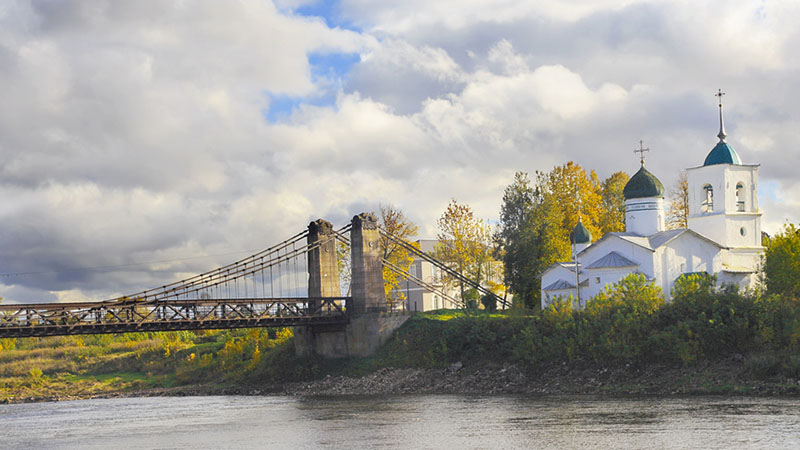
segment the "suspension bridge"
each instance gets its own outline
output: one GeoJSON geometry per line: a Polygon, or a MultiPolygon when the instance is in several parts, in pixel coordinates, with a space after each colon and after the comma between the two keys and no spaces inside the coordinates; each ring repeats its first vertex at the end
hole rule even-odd
{"type": "MultiPolygon", "coordinates": [[[[133,332],[244,328],[251,327],[294,327],[299,354],[312,352],[332,356],[370,353],[404,319],[391,316],[385,299],[383,273],[384,267],[423,288],[435,292],[456,307],[462,306],[461,300],[453,297],[439,284],[418,276],[384,258],[380,247],[390,245],[405,249],[409,254],[431,264],[456,281],[475,288],[482,294],[495,295],[447,265],[424,253],[411,243],[380,228],[373,214],[362,213],[354,217],[351,223],[337,230],[327,221],[320,219],[310,223],[307,229],[269,248],[225,266],[173,283],[106,301],[74,303],[0,304],[0,338],[133,332]],[[340,266],[349,267],[349,288],[340,276],[340,266]]],[[[497,296],[497,301],[505,307],[505,300],[497,296]]]]}

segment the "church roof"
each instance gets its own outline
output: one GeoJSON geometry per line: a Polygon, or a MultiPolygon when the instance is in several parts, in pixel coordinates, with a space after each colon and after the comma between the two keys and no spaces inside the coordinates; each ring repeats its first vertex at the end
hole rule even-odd
{"type": "Polygon", "coordinates": [[[624,267],[637,266],[639,265],[615,251],[612,251],[587,266],[586,269],[610,268],[617,267],[624,267]]]}
{"type": "Polygon", "coordinates": [[[555,282],[542,289],[548,291],[557,290],[570,289],[574,289],[575,285],[568,282],[562,279],[560,279],[555,282]]]}
{"type": "Polygon", "coordinates": [[[707,166],[719,164],[729,164],[740,165],[742,164],[738,154],[732,147],[725,142],[721,140],[710,152],[705,159],[703,166],[707,166]]]}
{"type": "Polygon", "coordinates": [[[641,167],[630,179],[624,188],[623,193],[626,200],[638,198],[659,197],[663,197],[664,192],[664,188],[660,180],[647,170],[645,170],[643,163],[641,167]]]}
{"type": "Polygon", "coordinates": [[[580,220],[571,233],[569,237],[572,244],[580,244],[591,243],[591,233],[580,220]]]}
{"type": "Polygon", "coordinates": [[[678,229],[661,231],[649,236],[644,236],[629,232],[610,232],[605,234],[601,240],[581,252],[581,254],[595,248],[603,241],[611,237],[617,237],[649,250],[654,251],[685,233],[688,233],[700,239],[719,247],[719,244],[692,230],[684,228],[678,229]]]}

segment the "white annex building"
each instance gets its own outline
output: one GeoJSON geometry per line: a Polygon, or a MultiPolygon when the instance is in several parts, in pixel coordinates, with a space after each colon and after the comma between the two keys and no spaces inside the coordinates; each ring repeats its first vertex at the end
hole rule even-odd
{"type": "Polygon", "coordinates": [[[642,165],[625,186],[626,228],[625,232],[610,232],[594,243],[586,228],[580,221],[570,236],[574,251],[572,261],[552,264],[542,275],[541,305],[545,307],[557,297],[573,296],[580,307],[610,284],[633,272],[641,273],[661,288],[668,299],[675,279],[685,274],[705,272],[716,275],[718,284],[734,284],[742,288],[754,286],[762,253],[760,216],[757,193],[758,165],[744,165],[731,145],[726,144],[721,100],[719,141],[707,156],[702,166],[687,169],[689,200],[688,228],[665,230],[664,189],[662,183],[642,165]]]}

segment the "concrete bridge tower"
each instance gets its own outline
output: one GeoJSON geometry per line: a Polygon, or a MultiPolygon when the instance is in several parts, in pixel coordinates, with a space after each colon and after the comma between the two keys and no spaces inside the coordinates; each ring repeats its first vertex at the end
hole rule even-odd
{"type": "MultiPolygon", "coordinates": [[[[382,257],[377,219],[371,213],[363,213],[353,217],[350,235],[351,245],[351,287],[352,297],[346,305],[350,323],[344,326],[326,326],[294,327],[296,353],[301,356],[314,354],[330,358],[360,356],[367,356],[375,352],[409,316],[387,312],[384,290],[382,257]]],[[[321,243],[318,249],[309,253],[309,297],[341,297],[339,284],[335,242],[333,238],[333,228],[329,222],[320,219],[309,224],[309,244],[321,243]]]]}

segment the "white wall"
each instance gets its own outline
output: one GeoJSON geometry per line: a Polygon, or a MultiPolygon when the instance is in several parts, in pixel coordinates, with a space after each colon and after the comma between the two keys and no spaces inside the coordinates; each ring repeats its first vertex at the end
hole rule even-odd
{"type": "Polygon", "coordinates": [[[741,165],[719,164],[688,169],[689,205],[689,228],[711,239],[725,247],[747,247],[760,246],[761,233],[760,214],[758,207],[758,165],[741,165]],[[713,189],[713,212],[704,211],[704,203],[706,199],[705,185],[711,185],[713,189]],[[740,182],[743,186],[740,199],[744,202],[744,211],[738,211],[736,187],[740,182]]]}
{"type": "Polygon", "coordinates": [[[665,224],[663,198],[651,197],[653,198],[639,198],[626,200],[625,204],[626,208],[626,231],[644,236],[649,236],[665,229],[665,224]]]}
{"type": "Polygon", "coordinates": [[[666,245],[659,247],[656,251],[655,259],[657,263],[654,275],[658,281],[658,285],[664,293],[666,299],[671,299],[671,290],[675,279],[683,273],[700,272],[705,272],[712,274],[719,272],[722,267],[722,260],[720,248],[690,233],[683,233],[666,245]]]}

